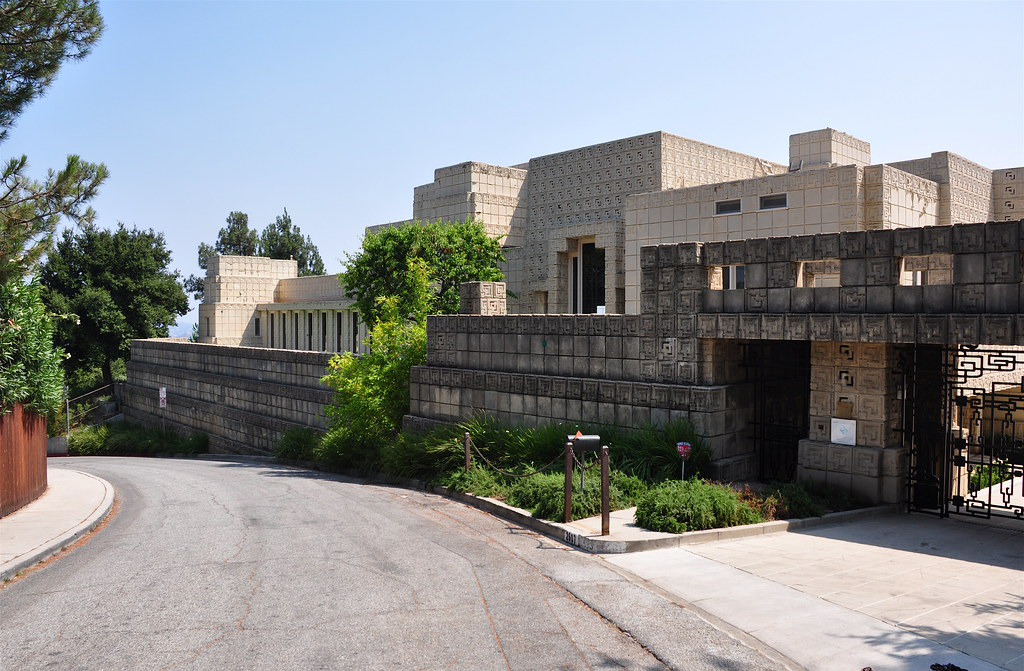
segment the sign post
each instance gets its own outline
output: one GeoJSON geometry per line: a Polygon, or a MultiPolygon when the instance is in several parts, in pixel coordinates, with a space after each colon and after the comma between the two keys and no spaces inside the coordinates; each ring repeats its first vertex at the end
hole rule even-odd
{"type": "Polygon", "coordinates": [[[687,442],[677,442],[677,450],[680,456],[681,462],[681,480],[685,480],[685,463],[692,450],[692,445],[687,442]]]}

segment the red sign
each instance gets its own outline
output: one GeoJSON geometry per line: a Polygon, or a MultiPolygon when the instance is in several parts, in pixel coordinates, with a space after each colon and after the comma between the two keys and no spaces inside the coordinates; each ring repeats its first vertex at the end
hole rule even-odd
{"type": "Polygon", "coordinates": [[[682,459],[688,458],[691,452],[692,448],[691,444],[687,442],[678,442],[677,445],[677,449],[679,454],[682,459]]]}

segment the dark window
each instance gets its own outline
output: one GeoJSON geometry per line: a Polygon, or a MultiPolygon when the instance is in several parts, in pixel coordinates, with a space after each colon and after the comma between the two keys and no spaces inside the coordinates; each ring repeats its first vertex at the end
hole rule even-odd
{"type": "Polygon", "coordinates": [[[787,194],[778,194],[776,195],[760,196],[760,209],[775,209],[787,207],[787,194]]]}
{"type": "Polygon", "coordinates": [[[326,351],[327,347],[327,313],[322,311],[321,316],[321,329],[322,333],[321,344],[321,351],[326,351]]]}
{"type": "Polygon", "coordinates": [[[307,347],[306,349],[311,351],[313,349],[312,345],[313,343],[312,339],[313,329],[313,315],[310,311],[307,315],[307,347]]]}
{"type": "Polygon", "coordinates": [[[735,213],[739,213],[741,210],[741,203],[739,199],[733,199],[735,200],[720,201],[716,203],[716,215],[735,213]]]}
{"type": "Polygon", "coordinates": [[[297,312],[293,313],[294,349],[299,349],[299,316],[297,312]]]}
{"type": "Polygon", "coordinates": [[[342,351],[343,318],[343,312],[337,312],[336,315],[336,351],[342,351]]]}
{"type": "Polygon", "coordinates": [[[275,316],[272,312],[269,317],[269,335],[270,341],[269,345],[272,349],[275,345],[274,338],[275,320],[275,316]]]}
{"type": "Polygon", "coordinates": [[[260,337],[261,333],[260,324],[260,318],[256,317],[254,321],[254,333],[255,337],[260,337]]]}
{"type": "Polygon", "coordinates": [[[745,266],[741,265],[734,266],[723,266],[723,289],[729,290],[736,289],[741,289],[745,288],[745,266]]]}
{"type": "Polygon", "coordinates": [[[351,351],[357,354],[358,350],[358,316],[356,312],[351,312],[352,318],[351,317],[352,324],[352,347],[351,351]]]}
{"type": "Polygon", "coordinates": [[[212,336],[212,334],[210,328],[210,319],[208,316],[206,319],[206,336],[208,337],[212,336]]]}

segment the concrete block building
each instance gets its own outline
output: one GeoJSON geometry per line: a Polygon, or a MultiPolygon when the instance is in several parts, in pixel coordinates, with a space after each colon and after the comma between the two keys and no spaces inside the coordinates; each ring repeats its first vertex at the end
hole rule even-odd
{"type": "Polygon", "coordinates": [[[298,278],[297,261],[259,257],[213,256],[208,261],[204,300],[199,306],[199,343],[326,352],[345,351],[360,351],[366,330],[353,306],[353,301],[345,296],[338,274],[298,278]]]}

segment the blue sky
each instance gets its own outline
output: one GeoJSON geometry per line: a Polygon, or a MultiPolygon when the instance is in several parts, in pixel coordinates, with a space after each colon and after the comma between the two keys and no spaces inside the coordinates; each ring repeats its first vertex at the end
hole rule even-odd
{"type": "MultiPolygon", "coordinates": [[[[101,2],[107,31],[88,59],[65,65],[50,91],[21,115],[0,156],[27,154],[33,174],[41,177],[71,152],[108,165],[111,176],[94,203],[100,226],[133,225],[163,232],[183,275],[197,272],[196,249],[200,241],[212,242],[230,210],[244,210],[259,231],[286,207],[296,224],[317,243],[329,272],[339,272],[344,253],[357,251],[364,226],[411,217],[413,187],[433,180],[433,169],[471,159],[508,166],[545,154],[659,129],[785,164],[790,134],[829,126],[871,142],[873,163],[917,158],[948,149],[993,169],[1024,165],[1024,3],[574,2],[416,2],[101,2]]],[[[180,320],[178,333],[190,333],[192,314],[180,320]]]]}

